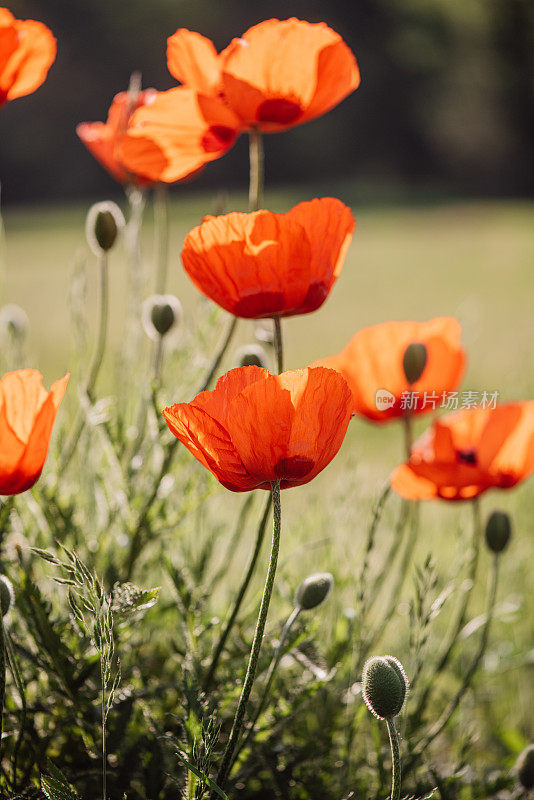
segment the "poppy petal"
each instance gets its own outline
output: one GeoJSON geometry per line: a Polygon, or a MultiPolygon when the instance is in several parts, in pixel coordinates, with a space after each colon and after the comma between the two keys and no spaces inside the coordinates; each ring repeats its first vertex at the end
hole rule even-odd
{"type": "Polygon", "coordinates": [[[32,20],[15,20],[13,24],[18,35],[18,45],[6,67],[2,76],[2,85],[5,89],[7,101],[33,93],[45,80],[48,72],[56,57],[56,40],[52,33],[43,23],[32,20]]]}
{"type": "Polygon", "coordinates": [[[214,92],[220,80],[221,71],[218,54],[211,40],[195,32],[180,28],[167,41],[167,62],[170,73],[182,84],[201,93],[208,94],[214,92]]]}

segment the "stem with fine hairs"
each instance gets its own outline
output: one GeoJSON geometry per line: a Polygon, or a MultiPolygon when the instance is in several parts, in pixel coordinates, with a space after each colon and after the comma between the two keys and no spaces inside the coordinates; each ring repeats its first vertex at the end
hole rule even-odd
{"type": "MultiPolygon", "coordinates": [[[[223,790],[227,779],[235,750],[239,740],[250,695],[254,682],[273,588],[277,565],[280,541],[281,521],[280,480],[271,481],[271,489],[273,509],[273,535],[269,565],[258,617],[245,678],[229,738],[217,776],[216,783],[223,790]]],[[[211,800],[216,800],[216,796],[213,791],[211,800]]]]}
{"type": "Polygon", "coordinates": [[[264,172],[264,156],[262,135],[257,127],[253,127],[250,131],[249,136],[249,159],[250,163],[249,184],[249,211],[256,211],[260,208],[263,198],[264,172]]]}
{"type": "Polygon", "coordinates": [[[399,740],[398,735],[393,718],[386,718],[386,722],[388,731],[392,758],[392,786],[390,800],[399,800],[401,788],[401,766],[399,740]]]}
{"type": "Polygon", "coordinates": [[[281,321],[279,316],[273,316],[274,332],[274,344],[276,356],[277,368],[277,372],[280,374],[283,370],[284,366],[283,351],[283,343],[282,336],[281,321]]]}
{"type": "Polygon", "coordinates": [[[155,242],[155,249],[157,253],[157,267],[155,289],[155,294],[164,294],[166,286],[168,265],[169,245],[169,208],[168,187],[163,183],[158,183],[155,188],[154,193],[155,242]]]}

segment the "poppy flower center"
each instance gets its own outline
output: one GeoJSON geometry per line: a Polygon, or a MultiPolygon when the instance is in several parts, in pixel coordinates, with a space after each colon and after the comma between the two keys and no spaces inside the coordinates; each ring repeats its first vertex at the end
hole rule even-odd
{"type": "Polygon", "coordinates": [[[298,103],[282,98],[272,99],[263,101],[258,108],[257,113],[257,119],[261,122],[269,122],[283,124],[289,124],[295,121],[301,115],[301,108],[298,103]]]}
{"type": "Polygon", "coordinates": [[[271,292],[267,291],[253,294],[240,298],[234,308],[235,315],[247,318],[255,318],[263,316],[270,316],[283,310],[285,302],[284,295],[280,292],[271,292]]]}
{"type": "Polygon", "coordinates": [[[235,138],[235,131],[231,128],[221,125],[213,125],[205,132],[202,138],[201,144],[204,151],[209,153],[213,152],[217,152],[230,146],[235,138]]]}
{"type": "Polygon", "coordinates": [[[476,465],[477,463],[477,457],[476,453],[474,449],[470,449],[466,450],[457,450],[457,457],[460,462],[467,464],[476,465]]]}
{"type": "Polygon", "coordinates": [[[278,478],[289,480],[300,479],[307,475],[314,466],[314,462],[309,458],[302,456],[293,456],[291,457],[283,458],[278,461],[274,468],[275,473],[278,478]]]}

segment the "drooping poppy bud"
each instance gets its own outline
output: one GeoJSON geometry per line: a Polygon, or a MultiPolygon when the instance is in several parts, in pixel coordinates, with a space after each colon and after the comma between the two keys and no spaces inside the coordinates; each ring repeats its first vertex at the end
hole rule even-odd
{"type": "Polygon", "coordinates": [[[0,309],[0,333],[8,335],[20,340],[24,339],[27,335],[29,330],[29,320],[25,311],[17,304],[11,303],[4,306],[0,309]]]}
{"type": "Polygon", "coordinates": [[[88,244],[95,255],[107,252],[113,247],[120,233],[125,228],[125,220],[121,210],[113,201],[105,201],[94,204],[89,210],[86,221],[86,236],[88,244]]]}
{"type": "Polygon", "coordinates": [[[506,512],[495,510],[489,517],[486,524],[485,535],[488,548],[495,553],[500,553],[507,547],[511,534],[512,527],[510,517],[506,512]]]}
{"type": "Polygon", "coordinates": [[[0,575],[0,606],[2,617],[6,616],[13,604],[14,598],[14,593],[11,581],[5,575],[0,575]]]}
{"type": "Polygon", "coordinates": [[[516,769],[519,781],[527,791],[534,788],[534,744],[530,744],[522,751],[517,760],[516,765],[516,769]]]}
{"type": "Polygon", "coordinates": [[[418,342],[412,342],[405,349],[403,357],[403,368],[405,376],[409,384],[413,384],[420,379],[426,366],[428,354],[425,344],[418,342]]]}
{"type": "Polygon", "coordinates": [[[142,323],[145,331],[148,336],[155,341],[164,336],[179,325],[182,319],[183,315],[182,307],[179,300],[173,295],[168,294],[166,295],[152,295],[144,301],[142,309],[142,323]]]}
{"type": "Polygon", "coordinates": [[[269,369],[269,360],[265,351],[260,345],[250,344],[239,347],[235,352],[233,362],[236,367],[257,366],[265,369],[269,369]]]}
{"type": "Polygon", "coordinates": [[[403,667],[399,660],[392,656],[388,655],[381,657],[373,657],[367,660],[364,666],[362,680],[363,687],[362,692],[364,701],[371,713],[379,719],[391,719],[401,712],[405,699],[408,687],[408,680],[403,667]]]}
{"type": "Polygon", "coordinates": [[[304,610],[310,610],[318,606],[326,600],[332,589],[334,582],[333,574],[327,573],[317,573],[309,576],[303,580],[296,591],[295,600],[295,605],[304,610]]]}

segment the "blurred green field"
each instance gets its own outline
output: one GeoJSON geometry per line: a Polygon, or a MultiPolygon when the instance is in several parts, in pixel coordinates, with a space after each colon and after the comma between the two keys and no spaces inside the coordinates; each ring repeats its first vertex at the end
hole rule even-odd
{"type": "MultiPolygon", "coordinates": [[[[447,202],[353,207],[358,227],[341,276],[326,304],[315,314],[283,321],[287,367],[297,367],[340,349],[359,327],[390,319],[425,319],[439,315],[454,315],[461,321],[469,362],[462,389],[498,391],[501,400],[534,398],[534,316],[531,309],[534,295],[534,204],[524,201],[447,202]]],[[[329,569],[335,574],[340,591],[334,607],[325,611],[325,624],[336,625],[336,613],[353,602],[353,583],[374,499],[403,452],[400,425],[376,426],[354,419],[339,455],[326,471],[310,484],[283,494],[284,526],[278,592],[287,599],[294,584],[309,572],[329,569]]],[[[32,323],[27,362],[43,370],[48,383],[71,367],[72,350],[70,285],[75,268],[85,267],[89,323],[96,318],[96,266],[83,238],[85,207],[6,210],[4,221],[6,238],[2,279],[2,301],[23,305],[32,323]]],[[[509,553],[504,557],[499,609],[487,661],[491,670],[475,714],[500,736],[515,735],[519,749],[530,728],[531,689],[525,679],[534,660],[534,602],[530,586],[534,547],[532,480],[512,492],[488,493],[481,502],[484,516],[496,506],[512,510],[517,533],[509,553]]],[[[423,504],[420,543],[413,563],[420,563],[429,551],[435,555],[443,583],[458,573],[471,526],[470,505],[438,503],[423,504]]],[[[179,190],[172,200],[169,287],[183,302],[186,326],[193,325],[201,299],[181,268],[179,254],[183,236],[221,201],[215,197],[179,190]]],[[[111,341],[117,348],[125,334],[125,313],[128,281],[126,253],[122,245],[111,259],[111,341]]],[[[395,622],[382,645],[408,661],[407,623],[409,581],[395,622]]],[[[152,210],[148,207],[143,232],[143,251],[149,295],[154,279],[152,210]]],[[[297,190],[267,194],[266,207],[282,211],[313,195],[297,190]]],[[[222,520],[235,519],[243,499],[223,491],[222,520]]],[[[474,613],[481,611],[489,556],[484,552],[474,613]]],[[[239,576],[251,542],[242,542],[228,571],[239,576]]],[[[108,351],[100,394],[110,387],[114,353],[108,351]]],[[[190,399],[173,394],[173,375],[168,368],[164,378],[164,393],[177,402],[190,399]]],[[[253,323],[241,321],[238,336],[241,342],[253,340],[253,323]]],[[[226,199],[227,209],[246,209],[246,197],[237,194],[226,199]]],[[[390,508],[385,526],[391,525],[394,514],[390,508]]],[[[417,429],[423,429],[429,420],[419,419],[417,429]]],[[[69,407],[76,401],[71,384],[69,407]]],[[[227,315],[220,313],[221,332],[227,315]]]]}

